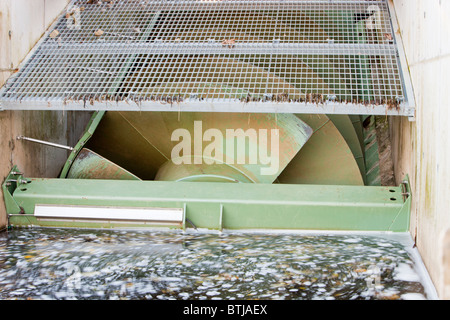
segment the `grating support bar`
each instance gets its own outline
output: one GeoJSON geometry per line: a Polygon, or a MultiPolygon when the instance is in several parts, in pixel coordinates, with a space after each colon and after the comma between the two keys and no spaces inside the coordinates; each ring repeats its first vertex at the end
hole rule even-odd
{"type": "Polygon", "coordinates": [[[394,45],[354,44],[306,44],[294,43],[284,44],[273,42],[275,43],[235,43],[231,46],[214,41],[214,43],[149,43],[127,44],[48,44],[42,45],[42,53],[54,57],[65,55],[69,55],[75,52],[82,55],[92,54],[93,55],[105,55],[115,54],[119,55],[140,54],[167,54],[168,52],[173,55],[208,54],[212,55],[247,54],[264,54],[268,55],[272,54],[293,55],[303,54],[314,55],[369,55],[373,56],[396,55],[396,49],[394,45]]]}
{"type": "Polygon", "coordinates": [[[161,100],[159,101],[151,101],[145,99],[137,94],[131,93],[128,96],[123,98],[117,97],[117,100],[102,100],[102,96],[96,96],[92,95],[85,100],[76,101],[68,98],[61,102],[57,99],[53,101],[42,100],[4,101],[4,108],[8,110],[56,110],[93,111],[147,111],[190,112],[207,112],[238,113],[242,112],[249,113],[272,113],[319,114],[372,115],[381,115],[404,116],[410,117],[414,116],[414,109],[406,104],[402,104],[395,108],[386,108],[385,105],[368,105],[350,102],[345,104],[333,102],[316,103],[282,102],[281,99],[277,103],[277,97],[274,97],[271,102],[246,102],[247,98],[245,95],[241,100],[231,101],[224,99],[218,100],[216,99],[190,98],[183,100],[177,101],[178,96],[164,97],[153,97],[161,100]]]}
{"type": "MultiPolygon", "coordinates": [[[[233,6],[238,6],[239,10],[250,11],[271,9],[290,10],[348,10],[348,6],[356,6],[356,12],[364,12],[365,10],[364,6],[373,5],[384,6],[384,0],[341,0],[286,0],[237,0],[218,2],[214,1],[198,1],[197,6],[203,10],[208,11],[222,9],[228,9],[231,1],[233,6]],[[264,9],[258,9],[257,5],[262,5],[264,9]]],[[[176,8],[180,11],[192,11],[192,1],[186,0],[188,1],[179,1],[176,8]]],[[[166,6],[163,1],[157,1],[152,5],[152,9],[157,10],[164,10],[166,6]]]]}

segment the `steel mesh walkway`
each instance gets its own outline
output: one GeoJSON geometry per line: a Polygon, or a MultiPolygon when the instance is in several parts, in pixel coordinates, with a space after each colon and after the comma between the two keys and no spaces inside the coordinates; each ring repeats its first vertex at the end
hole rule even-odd
{"type": "Polygon", "coordinates": [[[86,0],[73,0],[26,60],[18,73],[11,78],[0,92],[1,107],[11,109],[62,109],[153,110],[220,111],[371,114],[397,114],[411,116],[414,112],[414,104],[408,91],[409,77],[402,72],[402,52],[399,48],[393,28],[390,9],[387,1],[271,0],[225,0],[221,1],[177,0],[114,0],[108,1],[86,0]]]}

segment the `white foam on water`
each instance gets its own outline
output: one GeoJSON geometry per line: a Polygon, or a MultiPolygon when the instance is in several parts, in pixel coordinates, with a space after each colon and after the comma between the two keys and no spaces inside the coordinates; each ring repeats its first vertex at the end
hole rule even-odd
{"type": "Polygon", "coordinates": [[[406,294],[402,294],[400,298],[403,300],[426,300],[426,299],[422,294],[418,293],[404,293],[406,294]]]}
{"type": "Polygon", "coordinates": [[[348,238],[350,239],[346,239],[341,242],[350,243],[357,243],[361,241],[363,239],[359,238],[348,238]]]}
{"type": "Polygon", "coordinates": [[[394,279],[399,281],[420,282],[420,277],[408,264],[402,263],[395,268],[394,275],[394,279]]]}

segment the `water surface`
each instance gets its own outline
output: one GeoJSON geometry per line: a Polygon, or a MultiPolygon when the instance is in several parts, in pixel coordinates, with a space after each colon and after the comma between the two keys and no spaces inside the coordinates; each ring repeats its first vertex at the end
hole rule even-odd
{"type": "Polygon", "coordinates": [[[379,299],[426,299],[427,295],[413,260],[405,245],[394,239],[377,236],[352,234],[346,235],[310,234],[235,233],[140,231],[29,228],[11,230],[0,235],[0,299],[169,299],[186,300],[221,299],[226,300],[269,299],[328,299],[332,300],[379,299]]]}

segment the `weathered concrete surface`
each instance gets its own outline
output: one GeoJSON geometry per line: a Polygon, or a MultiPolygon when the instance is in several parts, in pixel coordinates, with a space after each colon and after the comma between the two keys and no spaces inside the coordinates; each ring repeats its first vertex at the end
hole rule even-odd
{"type": "Polygon", "coordinates": [[[450,228],[445,234],[444,236],[442,250],[443,255],[442,259],[443,265],[443,277],[444,281],[443,298],[448,299],[450,299],[450,228]]]}
{"type": "Polygon", "coordinates": [[[375,119],[375,123],[377,138],[379,158],[380,178],[381,185],[386,186],[391,186],[396,185],[394,170],[394,167],[392,159],[392,154],[390,137],[389,128],[389,121],[386,117],[382,116],[376,116],[375,119]]]}
{"type": "MultiPolygon", "coordinates": [[[[22,135],[66,145],[74,145],[81,133],[90,115],[86,113],[47,111],[0,111],[0,182],[1,184],[13,165],[17,165],[26,175],[35,177],[56,177],[67,157],[67,151],[23,141],[16,140],[17,135],[22,135]]],[[[0,87],[14,71],[47,29],[68,2],[68,0],[0,0],[0,87]]],[[[0,230],[6,226],[7,221],[2,195],[0,201],[0,230]]]]}
{"type": "Polygon", "coordinates": [[[450,299],[449,293],[445,289],[444,275],[448,273],[449,264],[444,265],[442,256],[448,256],[441,251],[450,249],[442,245],[443,235],[450,226],[449,204],[450,186],[450,131],[449,127],[450,113],[450,101],[448,97],[450,85],[450,37],[450,1],[442,0],[394,0],[397,15],[411,74],[417,106],[416,121],[412,123],[402,118],[390,118],[393,156],[397,183],[408,173],[412,184],[413,196],[411,232],[440,297],[446,299],[450,299]]]}

